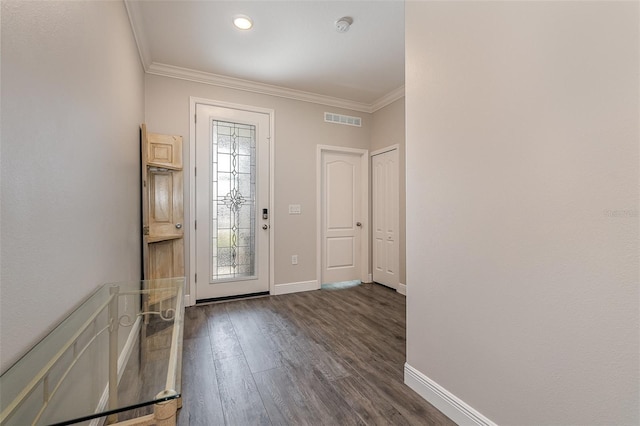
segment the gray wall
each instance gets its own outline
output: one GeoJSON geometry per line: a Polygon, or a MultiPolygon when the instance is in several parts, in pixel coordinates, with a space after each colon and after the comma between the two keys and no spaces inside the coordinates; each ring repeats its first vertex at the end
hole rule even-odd
{"type": "Polygon", "coordinates": [[[408,2],[406,7],[407,221],[407,329],[408,363],[495,422],[506,425],[639,424],[639,403],[638,180],[639,172],[638,2],[408,2]]]}
{"type": "Polygon", "coordinates": [[[2,64],[1,227],[0,369],[4,371],[101,283],[139,279],[140,274],[139,125],[143,121],[144,82],[142,69],[123,2],[66,2],[8,1],[2,0],[2,64]]]}

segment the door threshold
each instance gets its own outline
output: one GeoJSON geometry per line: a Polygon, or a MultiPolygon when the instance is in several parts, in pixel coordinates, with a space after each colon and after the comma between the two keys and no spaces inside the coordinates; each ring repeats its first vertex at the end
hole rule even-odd
{"type": "Polygon", "coordinates": [[[360,280],[352,280],[348,281],[339,282],[331,283],[325,283],[321,285],[321,289],[324,290],[339,290],[354,287],[362,284],[364,283],[360,280]]]}
{"type": "Polygon", "coordinates": [[[259,292],[240,295],[234,295],[215,298],[202,299],[196,301],[196,305],[223,302],[233,300],[254,298],[267,296],[270,294],[268,290],[264,292],[259,292]]]}

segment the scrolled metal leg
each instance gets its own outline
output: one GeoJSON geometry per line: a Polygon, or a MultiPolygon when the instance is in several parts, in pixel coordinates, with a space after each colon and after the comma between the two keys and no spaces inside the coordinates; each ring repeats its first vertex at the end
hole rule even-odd
{"type": "MultiPolygon", "coordinates": [[[[111,300],[109,306],[109,398],[108,405],[110,410],[114,409],[118,407],[118,330],[119,325],[118,310],[118,297],[119,287],[114,286],[110,288],[111,300]]],[[[107,424],[112,424],[117,422],[118,418],[117,414],[113,414],[107,417],[107,424]]]]}

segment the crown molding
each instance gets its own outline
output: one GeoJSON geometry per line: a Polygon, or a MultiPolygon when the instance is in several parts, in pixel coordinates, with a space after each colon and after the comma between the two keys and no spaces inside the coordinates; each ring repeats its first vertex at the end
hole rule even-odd
{"type": "Polygon", "coordinates": [[[143,27],[138,3],[131,0],[124,0],[124,4],[127,12],[131,28],[140,58],[143,67],[146,72],[151,64],[151,56],[148,48],[149,44],[144,35],[144,31],[139,31],[135,30],[143,27]]]}
{"type": "Polygon", "coordinates": [[[149,66],[145,71],[150,74],[164,76],[223,87],[296,100],[351,110],[368,113],[373,112],[372,105],[360,102],[352,101],[293,89],[246,80],[200,71],[153,62],[149,66]]]}
{"type": "Polygon", "coordinates": [[[375,101],[371,106],[371,112],[376,112],[376,111],[385,107],[399,99],[405,96],[405,87],[403,84],[402,86],[392,91],[375,101]]]}

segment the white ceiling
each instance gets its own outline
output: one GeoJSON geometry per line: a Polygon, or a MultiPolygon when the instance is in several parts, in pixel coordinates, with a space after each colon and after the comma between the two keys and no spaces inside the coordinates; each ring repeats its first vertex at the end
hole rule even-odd
{"type": "Polygon", "coordinates": [[[404,88],[404,4],[403,0],[383,1],[323,1],[309,0],[269,1],[165,1],[125,0],[145,69],[151,73],[176,76],[209,83],[348,107],[364,111],[372,111],[401,96],[404,88]],[[242,31],[233,27],[232,18],[238,14],[249,15],[255,23],[251,31],[242,31]],[[352,17],[353,23],[348,33],[337,33],[334,23],[343,16],[352,17]]]}

